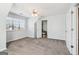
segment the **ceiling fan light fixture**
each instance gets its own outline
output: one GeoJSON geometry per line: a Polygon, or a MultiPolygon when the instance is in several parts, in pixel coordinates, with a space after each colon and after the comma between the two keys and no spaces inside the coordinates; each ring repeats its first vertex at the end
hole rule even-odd
{"type": "Polygon", "coordinates": [[[33,9],[32,16],[38,16],[38,11],[35,9],[33,9]]]}

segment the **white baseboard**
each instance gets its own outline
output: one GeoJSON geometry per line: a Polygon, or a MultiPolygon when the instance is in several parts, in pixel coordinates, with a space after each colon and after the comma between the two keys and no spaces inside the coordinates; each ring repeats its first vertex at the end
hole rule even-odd
{"type": "Polygon", "coordinates": [[[0,53],[1,52],[7,49],[8,48],[2,48],[4,49],[0,49],[0,53]]]}
{"type": "Polygon", "coordinates": [[[6,41],[9,42],[21,39],[26,38],[26,35],[25,37],[17,38],[10,40],[6,41]]]}
{"type": "Polygon", "coordinates": [[[65,39],[60,39],[48,38],[48,39],[59,40],[64,40],[65,42],[65,39]]]}

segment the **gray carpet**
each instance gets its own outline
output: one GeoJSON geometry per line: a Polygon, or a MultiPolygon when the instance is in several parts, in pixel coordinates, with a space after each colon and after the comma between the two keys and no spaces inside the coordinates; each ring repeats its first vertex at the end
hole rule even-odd
{"type": "Polygon", "coordinates": [[[42,39],[26,38],[18,40],[17,40],[13,42],[10,43],[8,47],[8,54],[11,55],[69,55],[70,54],[66,46],[65,41],[61,40],[49,39],[42,38],[42,39]]]}

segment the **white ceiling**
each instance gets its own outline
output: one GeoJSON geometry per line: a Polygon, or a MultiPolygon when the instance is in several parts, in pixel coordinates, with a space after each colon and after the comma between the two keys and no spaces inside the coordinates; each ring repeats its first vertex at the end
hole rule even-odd
{"type": "Polygon", "coordinates": [[[72,4],[70,3],[15,3],[17,4],[13,4],[11,11],[12,12],[14,12],[21,15],[27,16],[31,16],[33,9],[37,9],[39,13],[40,16],[50,16],[62,14],[68,13],[67,12],[72,4]]]}

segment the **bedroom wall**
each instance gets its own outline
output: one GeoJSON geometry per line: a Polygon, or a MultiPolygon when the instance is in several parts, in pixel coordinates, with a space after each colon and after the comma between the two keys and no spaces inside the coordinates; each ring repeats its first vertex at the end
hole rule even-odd
{"type": "Polygon", "coordinates": [[[28,26],[27,24],[28,28],[27,27],[28,31],[27,29],[28,34],[27,32],[28,36],[29,37],[30,37],[34,38],[35,36],[35,29],[34,25],[35,27],[35,22],[37,22],[38,18],[39,17],[30,17],[28,20],[28,26]]]}
{"type": "Polygon", "coordinates": [[[49,38],[54,39],[65,40],[65,15],[64,14],[62,15],[50,16],[48,16],[47,21],[48,21],[47,25],[48,37],[49,38]]]}
{"type": "Polygon", "coordinates": [[[27,26],[28,20],[26,19],[21,19],[25,21],[25,26],[24,24],[25,28],[20,30],[15,30],[7,31],[6,33],[7,37],[6,35],[7,39],[7,43],[8,42],[20,39],[26,37],[27,37],[28,33],[27,35],[27,26]]]}
{"type": "MultiPolygon", "coordinates": [[[[27,30],[26,31],[14,31],[14,32],[10,32],[10,34],[8,33],[7,34],[9,36],[10,35],[9,39],[11,37],[11,33],[12,33],[12,36],[14,39],[12,39],[13,40],[16,38],[17,39],[17,38],[19,39],[19,38],[21,38],[21,37],[33,37],[34,38],[35,37],[35,31],[34,30],[36,30],[34,29],[34,24],[35,24],[35,22],[37,21],[37,36],[39,38],[41,37],[41,22],[42,22],[42,20],[47,20],[49,22],[47,23],[48,38],[51,38],[51,39],[59,39],[59,40],[65,40],[65,15],[57,15],[57,16],[48,16],[47,19],[41,19],[41,20],[38,20],[38,17],[31,17],[26,21],[26,28],[27,30]],[[14,38],[14,37],[16,37],[14,38]],[[38,21],[37,21],[38,20],[38,21]]],[[[10,40],[11,40],[11,39],[10,40]]]]}
{"type": "Polygon", "coordinates": [[[0,51],[2,51],[6,49],[6,18],[10,9],[12,5],[11,3],[0,3],[0,51]]]}
{"type": "Polygon", "coordinates": [[[38,38],[42,37],[41,32],[42,34],[42,29],[41,31],[42,28],[42,24],[41,26],[42,20],[47,20],[47,28],[48,38],[61,40],[65,40],[65,21],[66,15],[64,14],[61,15],[51,16],[44,17],[46,18],[41,18],[41,19],[37,21],[37,36],[38,38]]]}
{"type": "Polygon", "coordinates": [[[48,16],[45,18],[40,18],[42,19],[35,18],[33,19],[32,17],[29,21],[29,31],[28,31],[30,35],[27,37],[34,37],[34,25],[33,21],[36,19],[37,21],[38,19],[37,24],[37,38],[41,38],[42,37],[41,33],[42,35],[42,20],[47,20],[47,28],[48,38],[54,39],[65,40],[65,21],[66,15],[64,14],[60,15],[52,16],[48,16]]]}

